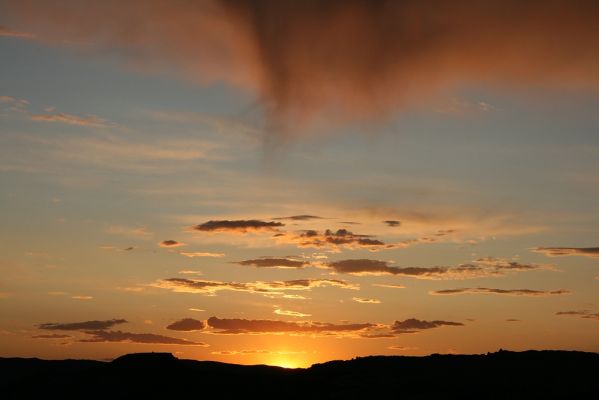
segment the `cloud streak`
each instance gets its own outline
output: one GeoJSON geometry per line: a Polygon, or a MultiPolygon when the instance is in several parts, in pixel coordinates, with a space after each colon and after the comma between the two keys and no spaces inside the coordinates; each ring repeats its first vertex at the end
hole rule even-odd
{"type": "Polygon", "coordinates": [[[57,114],[40,115],[32,115],[30,118],[31,120],[39,122],[57,122],[72,125],[92,127],[105,127],[109,126],[108,121],[97,116],[91,115],[83,117],[70,114],[62,113],[57,114]]]}
{"type": "Polygon", "coordinates": [[[96,320],[80,322],[66,323],[45,323],[38,325],[38,329],[53,330],[70,330],[74,331],[91,330],[102,330],[107,329],[119,324],[127,323],[128,321],[124,319],[112,319],[110,320],[96,320]]]}
{"type": "Polygon", "coordinates": [[[279,230],[277,228],[284,226],[282,222],[264,221],[252,219],[253,220],[211,220],[193,227],[192,230],[203,232],[219,232],[242,233],[266,231],[266,232],[279,230]]]}
{"type": "Polygon", "coordinates": [[[585,319],[589,319],[599,321],[599,313],[592,313],[591,311],[587,310],[581,310],[579,311],[561,311],[556,313],[556,315],[565,316],[576,316],[585,319]]]}
{"type": "Polygon", "coordinates": [[[203,321],[197,320],[190,318],[186,318],[174,322],[168,325],[166,329],[178,331],[199,331],[205,328],[203,321]]]}
{"type": "Polygon", "coordinates": [[[556,290],[543,290],[521,289],[502,289],[492,288],[478,287],[476,288],[466,288],[448,289],[428,292],[429,294],[436,295],[449,295],[472,294],[487,294],[500,295],[517,296],[538,297],[542,297],[558,295],[567,295],[571,293],[570,291],[562,289],[556,290]]]}
{"type": "Polygon", "coordinates": [[[336,324],[313,322],[306,323],[296,322],[290,322],[274,320],[259,320],[237,319],[220,319],[216,317],[210,317],[207,322],[210,327],[214,329],[216,333],[223,334],[241,334],[264,333],[321,333],[354,332],[361,331],[376,325],[370,323],[354,324],[336,324]]]}
{"type": "Polygon", "coordinates": [[[237,264],[245,266],[249,266],[261,268],[270,268],[291,269],[295,269],[302,268],[311,264],[308,262],[287,258],[264,257],[259,259],[253,259],[236,262],[237,264]]]}
{"type": "Polygon", "coordinates": [[[391,275],[406,276],[421,279],[435,279],[439,280],[444,279],[448,280],[455,279],[469,279],[481,277],[503,276],[507,273],[544,269],[548,269],[550,266],[534,264],[528,264],[488,257],[478,259],[469,264],[463,264],[456,266],[409,267],[397,267],[393,266],[387,261],[368,259],[350,259],[323,263],[323,266],[331,269],[337,273],[357,275],[391,275]]]}
{"type": "Polygon", "coordinates": [[[533,249],[534,252],[540,253],[550,257],[567,256],[580,256],[591,257],[595,258],[599,257],[599,247],[589,247],[585,248],[571,247],[538,247],[533,249]]]}
{"type": "Polygon", "coordinates": [[[97,331],[86,331],[85,333],[92,336],[90,338],[78,340],[81,342],[89,343],[110,342],[121,342],[143,344],[178,345],[195,346],[207,347],[207,343],[189,341],[189,340],[148,333],[136,333],[117,331],[108,331],[101,330],[97,331]]]}
{"type": "Polygon", "coordinates": [[[414,333],[422,330],[426,330],[436,328],[443,326],[463,326],[463,323],[457,322],[438,320],[431,321],[421,320],[411,318],[403,321],[395,321],[391,327],[391,331],[397,334],[408,333],[414,333]]]}

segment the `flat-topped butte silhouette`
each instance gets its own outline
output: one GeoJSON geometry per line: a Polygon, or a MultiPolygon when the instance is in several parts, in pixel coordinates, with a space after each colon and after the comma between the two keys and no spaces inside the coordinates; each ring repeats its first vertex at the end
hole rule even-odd
{"type": "Polygon", "coordinates": [[[342,399],[378,396],[396,399],[427,399],[468,398],[491,399],[599,399],[599,354],[567,351],[535,351],[515,352],[503,351],[482,355],[432,355],[424,357],[390,356],[375,356],[361,357],[346,361],[331,361],[305,368],[291,369],[262,365],[247,366],[210,361],[201,361],[178,359],[169,353],[138,353],[125,355],[110,362],[87,360],[48,360],[16,358],[0,358],[0,396],[4,399],[54,398],[81,399],[134,399],[173,398],[198,399],[209,396],[224,399],[342,399]]]}

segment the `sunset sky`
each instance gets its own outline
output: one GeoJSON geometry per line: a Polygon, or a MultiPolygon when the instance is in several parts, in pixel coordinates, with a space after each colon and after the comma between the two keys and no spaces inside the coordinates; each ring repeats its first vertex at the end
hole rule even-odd
{"type": "Polygon", "coordinates": [[[130,352],[167,351],[180,358],[293,367],[372,354],[416,355],[534,349],[567,349],[599,352],[599,4],[595,1],[270,1],[59,1],[0,1],[0,356],[110,359],[130,352]]]}

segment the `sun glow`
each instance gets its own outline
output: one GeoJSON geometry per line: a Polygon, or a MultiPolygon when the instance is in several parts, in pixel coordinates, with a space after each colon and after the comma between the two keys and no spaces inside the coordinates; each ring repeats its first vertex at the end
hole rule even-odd
{"type": "Polygon", "coordinates": [[[288,358],[277,357],[272,359],[268,361],[268,365],[278,366],[280,367],[289,369],[300,368],[304,367],[304,366],[300,360],[295,360],[288,358]]]}

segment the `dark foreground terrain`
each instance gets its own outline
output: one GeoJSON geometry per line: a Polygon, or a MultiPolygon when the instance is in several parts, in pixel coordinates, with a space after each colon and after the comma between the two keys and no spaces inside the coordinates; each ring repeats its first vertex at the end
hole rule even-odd
{"type": "Polygon", "coordinates": [[[501,351],[485,355],[433,355],[425,357],[400,357],[376,356],[318,364],[306,369],[286,369],[268,366],[244,366],[206,361],[180,360],[167,353],[145,353],[125,355],[111,362],[84,360],[51,361],[38,359],[0,358],[0,399],[65,399],[130,399],[134,398],[199,399],[208,397],[228,399],[337,399],[360,398],[434,399],[461,398],[496,399],[599,399],[599,354],[578,352],[552,351],[537,351],[515,352],[501,351]]]}

